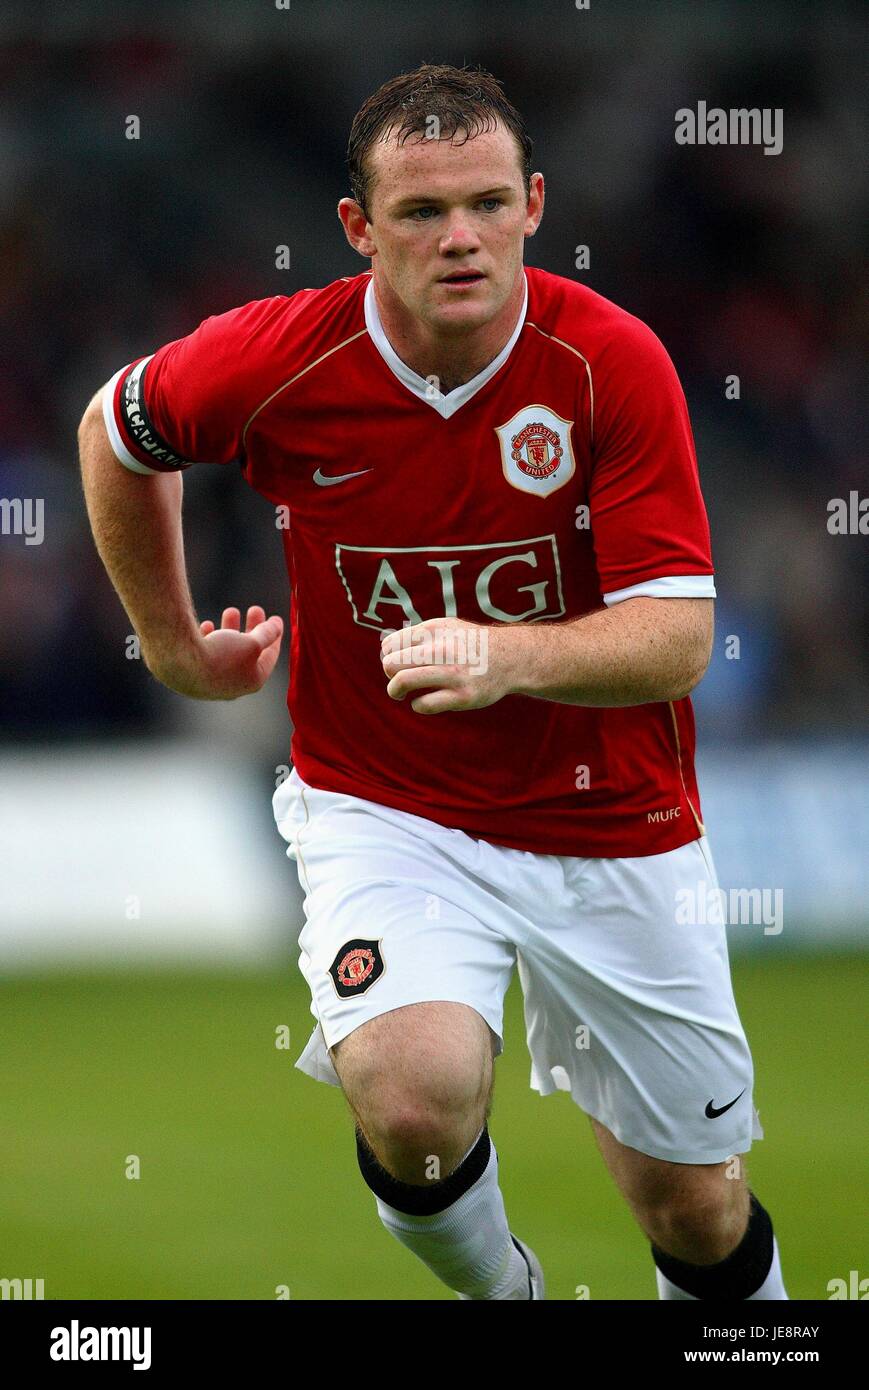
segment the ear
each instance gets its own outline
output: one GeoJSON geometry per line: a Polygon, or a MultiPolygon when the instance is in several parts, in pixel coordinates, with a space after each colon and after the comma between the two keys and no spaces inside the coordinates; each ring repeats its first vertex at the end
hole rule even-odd
{"type": "Polygon", "coordinates": [[[526,220],[524,234],[526,238],[534,235],[542,219],[544,207],[545,195],[544,179],[542,173],[538,172],[531,175],[526,220]]]}
{"type": "Polygon", "coordinates": [[[371,257],[375,254],[376,248],[373,240],[368,233],[370,224],[361,206],[352,197],[344,197],[339,201],[337,212],[349,244],[363,257],[371,257]]]}

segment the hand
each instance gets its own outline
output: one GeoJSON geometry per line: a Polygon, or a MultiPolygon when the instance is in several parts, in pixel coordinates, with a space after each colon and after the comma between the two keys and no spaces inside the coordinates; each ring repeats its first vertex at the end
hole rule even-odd
{"type": "Polygon", "coordinates": [[[283,620],[277,615],[266,620],[263,607],[252,606],[247,609],[245,631],[241,631],[240,609],[231,607],[224,610],[219,630],[209,619],[200,623],[199,635],[191,654],[162,663],[147,662],[154,675],[175,692],[194,698],[213,700],[231,700],[258,691],[269,677],[277,661],[283,634],[283,620]]]}
{"type": "Polygon", "coordinates": [[[455,618],[436,618],[390,633],[381,642],[381,659],[384,672],[389,678],[387,694],[399,702],[411,691],[425,689],[428,693],[419,695],[410,702],[414,712],[426,714],[477,709],[492,705],[513,689],[520,634],[508,625],[481,626],[455,618]]]}

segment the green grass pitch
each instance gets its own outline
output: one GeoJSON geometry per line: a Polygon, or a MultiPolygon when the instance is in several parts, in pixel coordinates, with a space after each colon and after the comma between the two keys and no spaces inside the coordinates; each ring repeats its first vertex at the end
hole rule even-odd
{"type": "MultiPolygon", "coordinates": [[[[340,1092],[305,1077],[292,1066],[312,1027],[306,988],[293,963],[284,970],[252,974],[144,973],[15,979],[0,983],[0,1277],[44,1278],[46,1299],[275,1299],[277,1286],[288,1286],[292,1300],[436,1299],[454,1296],[383,1231],[356,1166],[352,1124],[340,1092]],[[275,1048],[276,1028],[290,1027],[291,1049],[275,1048]],[[124,1176],[128,1154],[139,1157],[141,1177],[124,1176]]],[[[756,1101],[767,1136],[749,1154],[749,1181],[773,1216],[791,1298],[826,1299],[828,1280],[866,1266],[861,1230],[867,1126],[860,1081],[867,957],[782,955],[772,961],[746,957],[733,963],[734,987],[756,1062],[756,1101]]],[[[520,996],[515,982],[508,999],[505,1052],[497,1064],[492,1130],[512,1229],[535,1248],[544,1265],[550,1299],[572,1300],[585,1284],[592,1300],[654,1299],[655,1286],[648,1246],[602,1166],[588,1122],[565,1094],[543,1099],[529,1090],[520,996]]]]}

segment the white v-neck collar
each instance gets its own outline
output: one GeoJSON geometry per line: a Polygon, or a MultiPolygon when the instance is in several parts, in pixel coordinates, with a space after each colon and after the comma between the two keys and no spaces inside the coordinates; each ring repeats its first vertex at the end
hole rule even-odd
{"type": "Polygon", "coordinates": [[[525,321],[528,299],[528,278],[523,270],[524,291],[521,311],[513,333],[497,357],[472,379],[445,394],[434,389],[425,378],[413,371],[397,354],[386,336],[381,320],[375,295],[373,274],[366,289],[364,299],[364,316],[367,330],[375,346],[392,372],[413,394],[436,410],[443,418],[448,419],[481,389],[501,367],[514,347],[525,321]]]}

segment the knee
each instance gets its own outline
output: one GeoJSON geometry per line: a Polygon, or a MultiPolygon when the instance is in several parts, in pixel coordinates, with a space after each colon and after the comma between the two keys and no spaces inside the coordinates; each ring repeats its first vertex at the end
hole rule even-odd
{"type": "Polygon", "coordinates": [[[375,1078],[367,1093],[363,1116],[365,1132],[382,1163],[404,1181],[423,1182],[446,1176],[461,1159],[485,1122],[487,1094],[486,1078],[466,1071],[441,1068],[408,1085],[388,1075],[375,1078]]]}
{"type": "Polygon", "coordinates": [[[737,1246],[745,1233],[749,1211],[748,1193],[742,1184],[708,1182],[675,1191],[645,1209],[643,1224],[647,1234],[657,1247],[678,1259],[697,1264],[713,1264],[725,1259],[737,1246]]]}
{"type": "Polygon", "coordinates": [[[335,1063],[343,1087],[367,1141],[381,1165],[396,1178],[409,1183],[430,1183],[433,1178],[446,1177],[464,1156],[485,1123],[492,1080],[492,1046],[487,1025],[477,1013],[466,1006],[436,1002],[412,1006],[373,1019],[338,1045],[335,1063]]]}

